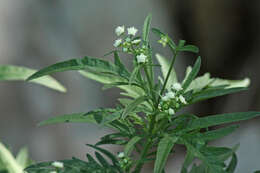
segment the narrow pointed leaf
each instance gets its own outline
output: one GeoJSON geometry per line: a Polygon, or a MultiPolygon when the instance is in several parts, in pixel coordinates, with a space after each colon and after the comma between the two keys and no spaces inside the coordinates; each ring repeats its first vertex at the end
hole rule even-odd
{"type": "Polygon", "coordinates": [[[137,136],[134,136],[127,144],[125,147],[124,151],[125,155],[129,156],[134,148],[135,144],[141,140],[141,137],[137,136]]]}
{"type": "MultiPolygon", "coordinates": [[[[37,71],[33,69],[25,67],[9,65],[0,65],[0,81],[24,81],[30,76],[37,71]]],[[[50,76],[46,76],[30,81],[30,82],[38,84],[61,92],[66,92],[66,88],[56,80],[50,76]]]]}
{"type": "Polygon", "coordinates": [[[90,115],[87,115],[86,117],[86,113],[75,113],[73,114],[68,114],[54,117],[47,120],[43,121],[38,124],[39,126],[55,124],[62,123],[92,123],[97,124],[97,123],[94,117],[90,115]]]}
{"type": "Polygon", "coordinates": [[[148,37],[151,23],[152,17],[152,16],[150,13],[146,18],[144,22],[143,29],[143,39],[146,44],[148,41],[148,37]]]}
{"type": "Polygon", "coordinates": [[[185,130],[189,130],[205,128],[212,126],[229,123],[234,122],[251,119],[256,117],[259,116],[260,116],[260,112],[240,112],[236,113],[230,113],[214,115],[209,116],[197,119],[192,120],[187,127],[189,127],[185,130]]]}
{"type": "MultiPolygon", "coordinates": [[[[170,62],[164,57],[159,54],[156,54],[156,57],[158,61],[161,66],[161,70],[163,75],[164,81],[166,78],[167,74],[170,67],[170,62]]],[[[174,68],[173,68],[170,74],[167,84],[166,88],[170,88],[171,85],[178,82],[177,75],[174,68]]]]}
{"type": "Polygon", "coordinates": [[[97,152],[95,152],[95,155],[99,162],[99,163],[105,167],[109,167],[109,164],[103,156],[97,152]]]}
{"type": "Polygon", "coordinates": [[[120,72],[120,69],[113,64],[107,61],[95,58],[87,57],[86,55],[86,57],[79,59],[72,59],[70,60],[57,63],[42,69],[30,76],[27,80],[31,80],[50,74],[57,72],[60,72],[72,70],[81,70],[88,69],[93,70],[97,72],[104,73],[117,74],[123,76],[120,72]]]}
{"type": "Polygon", "coordinates": [[[197,75],[200,69],[201,64],[201,60],[200,56],[199,56],[196,61],[194,67],[193,67],[191,72],[189,74],[186,80],[183,82],[182,87],[184,91],[187,89],[193,80],[197,75]]]}
{"type": "Polygon", "coordinates": [[[211,89],[205,90],[193,95],[193,97],[190,102],[191,103],[193,103],[208,99],[216,97],[225,95],[234,93],[247,90],[247,88],[241,87],[237,88],[236,88],[220,89],[222,88],[218,89],[211,89]]]}
{"type": "Polygon", "coordinates": [[[159,143],[156,155],[155,165],[154,169],[154,173],[161,173],[163,170],[165,166],[168,156],[170,153],[175,143],[177,142],[178,138],[176,137],[165,136],[164,139],[163,137],[159,143]]]}
{"type": "Polygon", "coordinates": [[[235,171],[235,169],[237,165],[238,160],[236,155],[237,154],[233,153],[232,158],[226,170],[226,172],[230,173],[234,173],[235,171]]]}
{"type": "Polygon", "coordinates": [[[29,155],[28,150],[27,148],[24,148],[20,149],[20,150],[17,155],[16,158],[17,163],[23,168],[27,167],[29,163],[30,159],[29,161],[29,155]]]}
{"type": "Polygon", "coordinates": [[[188,150],[186,154],[185,158],[181,171],[181,173],[188,173],[188,168],[190,164],[191,164],[194,159],[194,157],[192,153],[188,150]]]}
{"type": "Polygon", "coordinates": [[[201,140],[210,141],[218,139],[228,135],[236,130],[239,126],[237,125],[232,125],[227,127],[226,127],[215,130],[212,130],[201,134],[199,137],[201,140]]]}
{"type": "Polygon", "coordinates": [[[15,159],[10,151],[1,143],[0,144],[0,159],[4,164],[6,168],[9,171],[7,172],[14,173],[23,173],[23,167],[21,167],[15,159]]]}
{"type": "Polygon", "coordinates": [[[115,65],[119,68],[119,74],[124,75],[122,76],[129,77],[130,75],[130,74],[127,69],[121,61],[117,51],[114,51],[114,61],[115,65]]]}
{"type": "Polygon", "coordinates": [[[142,103],[146,100],[147,100],[147,97],[145,96],[141,96],[139,97],[133,101],[133,102],[128,105],[127,106],[124,110],[121,117],[124,119],[124,117],[125,119],[127,115],[136,109],[138,105],[142,103]]]}
{"type": "Polygon", "coordinates": [[[178,49],[180,51],[184,51],[188,52],[197,53],[199,52],[199,48],[193,45],[187,45],[178,49]]]}

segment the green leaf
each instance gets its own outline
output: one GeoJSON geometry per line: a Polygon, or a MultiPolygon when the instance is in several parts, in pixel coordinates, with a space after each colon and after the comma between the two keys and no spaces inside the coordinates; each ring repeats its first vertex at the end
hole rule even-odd
{"type": "Polygon", "coordinates": [[[201,140],[208,141],[210,141],[218,139],[228,135],[234,131],[240,126],[237,125],[230,125],[232,126],[216,129],[218,130],[213,130],[205,132],[198,136],[201,140]]]}
{"type": "Polygon", "coordinates": [[[23,168],[27,167],[30,161],[29,156],[29,154],[27,148],[24,148],[20,149],[20,150],[17,155],[16,158],[17,163],[23,168]]]}
{"type": "Polygon", "coordinates": [[[195,63],[195,64],[188,76],[186,80],[183,81],[182,87],[184,91],[187,89],[193,80],[197,75],[200,69],[201,61],[201,60],[200,56],[199,56],[195,63]]]}
{"type": "Polygon", "coordinates": [[[114,61],[115,65],[119,68],[119,74],[123,75],[121,76],[129,77],[130,75],[130,74],[127,69],[121,61],[117,51],[114,51],[114,61]]]}
{"type": "Polygon", "coordinates": [[[187,173],[188,168],[190,164],[191,164],[194,159],[194,157],[192,153],[188,150],[186,154],[185,158],[181,171],[181,173],[187,173]]]}
{"type": "MultiPolygon", "coordinates": [[[[161,70],[163,75],[164,81],[166,78],[167,74],[170,67],[170,62],[164,57],[159,54],[157,54],[155,55],[158,61],[161,66],[161,70]]],[[[172,84],[176,83],[178,82],[177,75],[174,69],[174,67],[171,72],[167,83],[166,88],[170,88],[172,84]]]]}
{"type": "Polygon", "coordinates": [[[234,173],[235,171],[235,169],[237,165],[238,160],[237,162],[237,157],[235,153],[233,153],[232,158],[226,170],[228,173],[234,173]]]}
{"type": "Polygon", "coordinates": [[[101,165],[105,167],[109,167],[109,164],[103,156],[97,152],[95,152],[95,155],[101,165]]]}
{"type": "Polygon", "coordinates": [[[1,143],[0,144],[0,160],[2,161],[9,173],[23,173],[23,169],[15,159],[10,151],[1,143]]]}
{"type": "Polygon", "coordinates": [[[91,145],[92,144],[88,144],[86,145],[97,150],[102,153],[110,159],[111,159],[111,160],[114,165],[118,165],[118,162],[116,156],[115,156],[110,152],[104,149],[97,146],[91,145]]]}
{"type": "Polygon", "coordinates": [[[141,96],[139,97],[133,101],[133,102],[128,105],[127,106],[124,110],[121,117],[124,119],[125,117],[126,119],[126,116],[137,108],[137,106],[147,100],[147,96],[141,96]]]}
{"type": "Polygon", "coordinates": [[[246,78],[242,80],[229,80],[217,78],[213,78],[213,82],[208,86],[213,87],[223,85],[227,85],[226,89],[227,88],[231,88],[244,87],[248,87],[250,84],[250,79],[248,78],[246,78]]]}
{"type": "Polygon", "coordinates": [[[207,87],[214,79],[212,79],[210,78],[210,74],[208,73],[206,73],[202,76],[200,76],[194,79],[189,86],[186,91],[188,92],[189,91],[193,90],[193,93],[196,93],[207,87]]]}
{"type": "Polygon", "coordinates": [[[148,43],[148,37],[151,23],[152,17],[152,16],[150,13],[146,18],[144,22],[143,29],[143,39],[145,43],[148,43]]]}
{"type": "Polygon", "coordinates": [[[107,73],[121,76],[122,77],[126,77],[124,76],[125,74],[124,73],[122,74],[119,68],[113,64],[107,61],[95,58],[90,58],[92,57],[85,56],[84,58],[78,59],[72,59],[70,60],[57,63],[42,69],[30,76],[27,80],[31,80],[50,74],[57,72],[60,72],[72,70],[82,70],[86,69],[93,70],[100,73],[107,73]]]}
{"type": "Polygon", "coordinates": [[[188,45],[184,46],[178,49],[180,51],[184,51],[188,52],[197,53],[199,52],[199,48],[193,45],[188,45]]]}
{"type": "Polygon", "coordinates": [[[158,145],[156,157],[154,171],[154,173],[161,173],[163,170],[165,166],[168,156],[170,153],[175,143],[177,142],[178,138],[176,137],[171,137],[167,135],[165,137],[161,139],[158,145]]]}
{"type": "Polygon", "coordinates": [[[225,95],[234,93],[247,90],[247,88],[239,87],[240,88],[236,88],[220,89],[222,88],[218,89],[219,88],[215,89],[209,89],[205,90],[193,95],[191,101],[188,102],[193,103],[208,99],[216,97],[225,95]]]}
{"type": "Polygon", "coordinates": [[[134,148],[135,144],[141,140],[142,138],[139,136],[135,136],[132,138],[131,139],[127,144],[124,149],[124,151],[125,155],[129,156],[134,148]]]}
{"type": "Polygon", "coordinates": [[[39,126],[55,124],[60,123],[92,123],[97,124],[97,123],[94,117],[89,115],[86,116],[86,113],[75,113],[71,114],[68,114],[55,117],[49,119],[41,122],[38,124],[39,126]]]}
{"type": "Polygon", "coordinates": [[[185,130],[191,130],[205,128],[212,126],[229,123],[234,122],[251,119],[256,117],[259,116],[260,116],[260,112],[239,112],[237,113],[230,113],[213,115],[197,119],[192,120],[189,124],[185,130]]]}
{"type": "MultiPolygon", "coordinates": [[[[19,66],[7,65],[0,65],[0,81],[24,81],[30,76],[34,73],[36,72],[36,70],[24,67],[19,66]]],[[[56,80],[50,76],[46,76],[44,77],[30,81],[33,83],[39,84],[46,87],[62,92],[66,92],[66,88],[62,85],[56,80]]]]}

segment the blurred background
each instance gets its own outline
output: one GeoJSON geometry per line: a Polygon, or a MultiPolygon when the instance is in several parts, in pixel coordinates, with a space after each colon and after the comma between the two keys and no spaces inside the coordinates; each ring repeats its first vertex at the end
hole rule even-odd
{"type": "MultiPolygon", "coordinates": [[[[189,110],[201,115],[207,115],[235,111],[260,110],[260,80],[258,76],[260,72],[260,1],[244,1],[240,0],[221,1],[189,0],[183,1],[163,0],[159,1],[153,0],[118,0],[108,1],[102,0],[98,1],[82,0],[76,1],[62,0],[30,0],[24,1],[10,0],[8,1],[0,1],[0,64],[8,64],[21,65],[38,69],[54,63],[72,58],[78,58],[86,55],[101,57],[113,48],[113,43],[116,38],[114,28],[119,25],[134,26],[141,30],[144,18],[149,12],[153,14],[152,26],[160,28],[175,40],[184,39],[190,44],[194,44],[200,47],[200,54],[202,58],[202,68],[200,73],[210,72],[212,76],[233,79],[251,78],[252,83],[249,91],[225,97],[214,99],[196,105],[189,110]]],[[[85,112],[100,107],[106,107],[114,105],[118,96],[118,90],[114,89],[103,92],[100,84],[84,78],[75,72],[55,73],[55,77],[69,89],[65,95],[40,86],[21,82],[0,82],[0,140],[9,145],[15,153],[21,146],[27,146],[33,159],[37,161],[58,160],[74,156],[84,158],[89,149],[84,145],[88,143],[94,143],[109,130],[89,124],[66,124],[43,127],[35,126],[38,122],[57,115],[80,112],[85,112]]],[[[250,121],[242,122],[239,130],[214,144],[224,146],[230,146],[240,143],[238,151],[239,162],[236,173],[249,173],[260,168],[260,163],[259,159],[260,153],[259,145],[260,141],[260,118],[250,121]]],[[[183,160],[183,151],[181,150],[168,161],[166,172],[178,172],[183,160]]],[[[194,63],[194,55],[187,54],[177,60],[177,71],[183,76],[186,66],[194,63]]],[[[155,51],[169,57],[171,53],[162,49],[160,45],[155,44],[155,51]]],[[[146,167],[146,172],[151,172],[151,168],[146,167]]],[[[117,152],[121,149],[111,148],[117,152]]],[[[126,58],[125,63],[130,62],[126,58]]]]}

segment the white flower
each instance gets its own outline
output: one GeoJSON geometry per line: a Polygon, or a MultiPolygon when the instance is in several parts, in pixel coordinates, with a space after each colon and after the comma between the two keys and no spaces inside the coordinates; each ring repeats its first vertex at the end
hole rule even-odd
{"type": "Polygon", "coordinates": [[[180,83],[175,83],[172,85],[172,89],[177,90],[175,91],[179,91],[183,89],[180,83]]]}
{"type": "Polygon", "coordinates": [[[186,104],[187,104],[186,100],[185,99],[181,94],[179,97],[179,98],[181,102],[181,103],[186,104]]]}
{"type": "Polygon", "coordinates": [[[115,32],[117,36],[119,36],[125,32],[125,26],[123,25],[124,26],[120,26],[116,27],[115,32]]]}
{"type": "Polygon", "coordinates": [[[129,27],[127,30],[129,35],[135,36],[135,34],[136,34],[138,30],[134,27],[129,27]]]}
{"type": "Polygon", "coordinates": [[[166,92],[166,96],[170,99],[176,98],[175,97],[175,93],[171,91],[170,90],[167,94],[166,92]]]}
{"type": "Polygon", "coordinates": [[[162,99],[162,101],[168,101],[170,98],[167,96],[163,96],[162,99]]]}
{"type": "Polygon", "coordinates": [[[52,172],[48,172],[51,173],[58,173],[55,171],[50,171],[52,172]]]}
{"type": "Polygon", "coordinates": [[[133,44],[137,44],[141,42],[141,39],[135,39],[137,40],[133,40],[132,43],[133,44]]]}
{"type": "Polygon", "coordinates": [[[168,112],[170,115],[174,115],[175,113],[174,109],[170,108],[169,107],[168,112]]]}
{"type": "Polygon", "coordinates": [[[138,63],[142,63],[146,62],[146,60],[147,56],[142,53],[139,55],[137,55],[137,61],[138,63]]]}
{"type": "Polygon", "coordinates": [[[125,156],[124,152],[119,152],[121,153],[118,153],[117,157],[118,155],[118,158],[123,158],[125,156]]]}
{"type": "Polygon", "coordinates": [[[128,48],[123,48],[123,52],[127,52],[128,50],[128,48]]]}
{"type": "Polygon", "coordinates": [[[65,165],[61,162],[56,161],[52,163],[52,167],[53,166],[57,168],[63,168],[64,166],[65,165]]]}
{"type": "Polygon", "coordinates": [[[114,46],[114,47],[118,47],[122,42],[122,39],[117,39],[116,41],[115,39],[114,46]]]}

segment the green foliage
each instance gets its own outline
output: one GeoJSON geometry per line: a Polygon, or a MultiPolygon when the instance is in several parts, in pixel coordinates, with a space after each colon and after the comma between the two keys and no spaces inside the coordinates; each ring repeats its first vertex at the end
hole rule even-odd
{"type": "MultiPolygon", "coordinates": [[[[30,76],[34,73],[36,72],[36,70],[24,67],[9,65],[0,65],[0,81],[24,81],[30,76]]],[[[31,82],[39,84],[52,89],[62,92],[66,92],[66,88],[53,78],[49,76],[44,76],[44,77],[29,81],[31,82]]]]}
{"type": "Polygon", "coordinates": [[[32,162],[29,158],[28,151],[26,148],[22,148],[18,153],[16,157],[15,158],[11,152],[10,152],[8,148],[3,145],[5,144],[0,143],[0,173],[23,173],[23,169],[30,165],[32,162]]]}
{"type": "MultiPolygon", "coordinates": [[[[144,164],[154,161],[154,173],[164,173],[168,157],[173,154],[176,145],[183,145],[186,149],[186,156],[180,173],[234,173],[237,162],[236,150],[238,146],[231,148],[210,146],[208,143],[228,135],[238,128],[238,125],[225,125],[227,124],[250,119],[260,116],[260,112],[249,112],[227,113],[201,117],[188,113],[180,113],[183,108],[200,101],[246,90],[250,82],[247,78],[243,80],[228,80],[217,78],[212,78],[208,72],[198,77],[201,64],[201,56],[197,58],[193,67],[187,67],[184,79],[180,82],[174,69],[174,65],[180,53],[185,52],[198,53],[199,49],[193,45],[186,45],[186,41],[180,40],[177,45],[169,36],[158,29],[151,28],[151,15],[148,15],[144,23],[142,37],[135,36],[137,31],[134,27],[128,28],[128,35],[124,26],[117,27],[115,31],[120,38],[113,45],[117,48],[108,54],[114,55],[114,62],[86,56],[82,58],[63,61],[42,69],[35,73],[17,72],[15,78],[9,75],[11,79],[19,79],[23,80],[28,77],[27,81],[36,81],[56,72],[75,70],[85,77],[104,84],[103,90],[116,87],[122,91],[116,108],[100,108],[84,113],[77,113],[59,116],[43,121],[38,125],[47,125],[59,123],[91,123],[102,126],[113,128],[115,132],[104,136],[94,145],[87,145],[96,150],[95,158],[87,153],[88,162],[73,158],[69,160],[64,160],[57,162],[45,162],[32,165],[25,170],[29,173],[47,173],[54,171],[61,173],[94,172],[113,172],[137,173],[141,172],[144,164]],[[173,55],[169,60],[157,53],[155,55],[158,62],[153,62],[153,50],[149,40],[150,29],[159,39],[159,43],[164,47],[169,47],[173,55]],[[123,146],[123,150],[117,156],[99,146],[109,144],[123,146]],[[133,59],[133,70],[129,71],[121,60],[120,54],[130,54],[133,59]],[[155,79],[154,69],[158,68],[158,63],[163,76],[158,76],[159,80],[155,79]],[[202,162],[198,165],[194,163],[195,158],[202,162]],[[217,125],[222,125],[221,128],[216,128],[217,125]]],[[[25,167],[26,154],[23,150],[16,159],[18,163],[25,167]]],[[[0,74],[0,79],[7,79],[8,75],[4,73],[4,78],[0,74]]],[[[51,88],[59,90],[58,84],[51,88]]],[[[49,86],[46,81],[42,84],[49,86]]]]}

